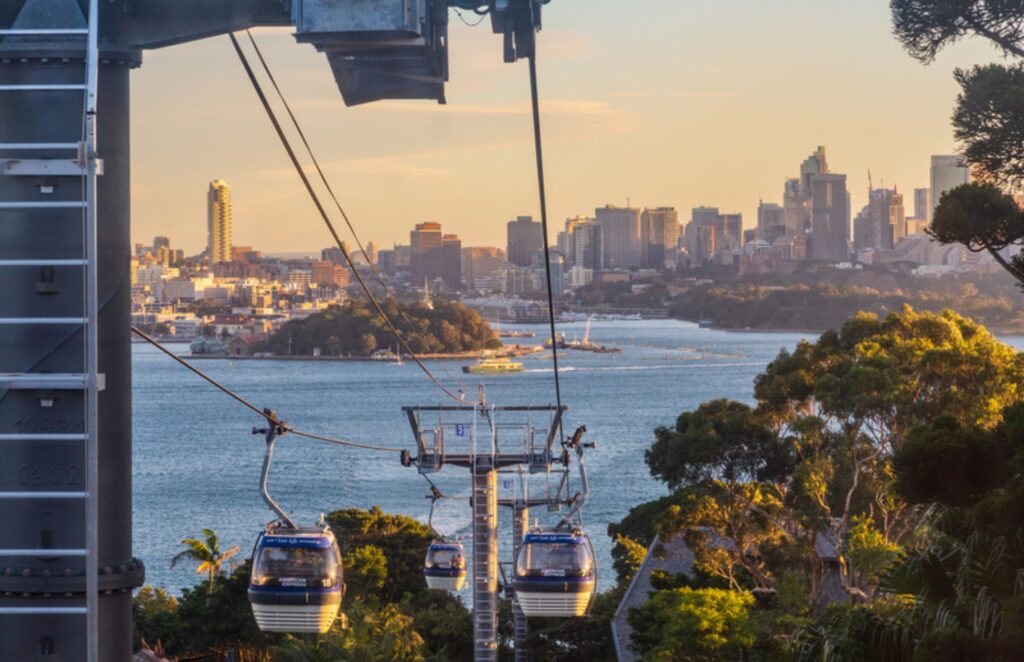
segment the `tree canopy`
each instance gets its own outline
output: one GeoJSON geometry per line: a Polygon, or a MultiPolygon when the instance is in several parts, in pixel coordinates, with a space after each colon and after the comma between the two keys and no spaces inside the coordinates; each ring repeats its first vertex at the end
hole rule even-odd
{"type": "MultiPolygon", "coordinates": [[[[652,659],[737,659],[779,659],[781,642],[792,641],[801,660],[825,660],[832,645],[870,652],[842,659],[880,659],[870,633],[877,627],[889,636],[936,637],[928,619],[942,615],[942,598],[935,598],[923,617],[910,610],[891,618],[889,612],[917,593],[905,583],[912,577],[937,579],[919,550],[947,548],[941,581],[953,586],[979,554],[994,555],[1002,543],[969,544],[942,530],[937,508],[972,508],[975,530],[995,531],[981,522],[981,511],[1000,527],[1019,530],[1024,501],[1011,486],[1024,468],[1023,360],[1016,351],[996,340],[982,327],[952,312],[923,313],[909,309],[881,318],[861,313],[838,329],[780,354],[755,381],[756,405],[714,400],[679,416],[674,427],[656,429],[654,442],[645,456],[652,473],[672,490],[660,500],[636,507],[621,523],[608,529],[618,542],[613,553],[621,577],[627,577],[635,566],[638,543],[647,545],[658,532],[663,545],[680,535],[694,555],[691,576],[651,578],[655,597],[633,616],[638,648],[652,659]],[[711,599],[705,590],[719,590],[736,597],[750,591],[766,598],[752,614],[762,633],[755,646],[738,633],[728,639],[744,651],[710,652],[702,649],[680,597],[711,599]],[[820,618],[829,602],[860,606],[820,618]],[[657,647],[668,641],[676,641],[665,651],[657,647]]],[[[985,557],[1000,580],[975,578],[960,590],[959,623],[985,623],[992,602],[978,596],[978,590],[994,591],[1017,566],[1013,555],[985,557]]],[[[912,638],[907,659],[919,648],[912,638]]],[[[999,611],[1005,620],[1013,611],[999,611]]]]}
{"type": "MultiPolygon", "coordinates": [[[[367,356],[380,349],[402,350],[394,334],[376,312],[364,302],[353,301],[340,306],[333,306],[323,312],[286,323],[266,342],[266,350],[279,355],[313,355],[318,348],[324,355],[367,356]]],[[[433,309],[422,304],[406,305],[389,300],[381,304],[389,318],[397,327],[413,351],[419,354],[440,353],[455,353],[499,348],[501,344],[488,323],[475,311],[459,303],[439,303],[433,309]]]]}
{"type": "Polygon", "coordinates": [[[973,34],[990,40],[1005,53],[1024,58],[1024,26],[1019,19],[1024,13],[1024,0],[891,0],[894,33],[912,56],[926,63],[933,61],[939,51],[947,46],[973,34]]]}

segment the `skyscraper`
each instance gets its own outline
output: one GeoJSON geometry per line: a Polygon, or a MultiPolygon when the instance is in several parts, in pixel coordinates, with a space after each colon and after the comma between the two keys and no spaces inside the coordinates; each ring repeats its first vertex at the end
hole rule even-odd
{"type": "Polygon", "coordinates": [[[803,187],[801,179],[792,178],[786,180],[784,189],[783,206],[784,222],[786,234],[790,236],[801,236],[810,231],[810,190],[803,187]]]}
{"type": "Polygon", "coordinates": [[[441,250],[443,242],[443,235],[441,225],[435,222],[424,222],[416,225],[410,233],[410,269],[413,286],[422,286],[427,281],[440,277],[442,270],[441,264],[442,256],[441,250]]]}
{"type": "Polygon", "coordinates": [[[207,255],[211,264],[231,262],[232,236],[232,214],[231,187],[221,179],[210,182],[208,194],[208,226],[207,255]]]}
{"type": "Polygon", "coordinates": [[[717,245],[720,238],[716,228],[719,223],[720,214],[718,208],[702,206],[692,209],[691,220],[685,228],[685,243],[693,265],[698,266],[712,257],[717,249],[717,245]]]}
{"type": "Polygon", "coordinates": [[[462,273],[465,286],[471,290],[490,291],[494,283],[495,272],[499,272],[508,268],[509,264],[506,259],[506,254],[504,250],[494,247],[468,247],[462,249],[462,273]]]}
{"type": "Polygon", "coordinates": [[[631,269],[644,267],[644,245],[641,219],[642,213],[640,209],[628,207],[624,208],[607,205],[595,211],[595,219],[602,229],[606,267],[631,269]]]}
{"type": "Polygon", "coordinates": [[[928,188],[918,188],[914,190],[914,217],[924,221],[927,225],[931,220],[932,207],[931,200],[931,190],[928,188]]]}
{"type": "Polygon", "coordinates": [[[937,207],[943,194],[959,186],[970,182],[970,174],[969,169],[965,164],[962,156],[956,155],[936,155],[931,157],[930,184],[931,198],[930,202],[932,212],[937,207]]]}
{"type": "Polygon", "coordinates": [[[447,287],[458,290],[462,284],[462,261],[461,240],[455,234],[443,234],[441,224],[434,222],[417,224],[410,234],[410,248],[411,252],[410,267],[413,284],[419,286],[427,282],[438,278],[442,279],[447,287]]]}
{"type": "Polygon", "coordinates": [[[521,216],[514,220],[507,223],[507,256],[510,263],[517,266],[527,267],[531,265],[535,253],[542,248],[546,240],[543,236],[542,227],[539,222],[534,222],[531,216],[521,216]]]}
{"type": "Polygon", "coordinates": [[[857,217],[854,227],[854,246],[856,250],[871,249],[881,249],[890,250],[907,235],[907,227],[903,197],[896,189],[872,189],[869,193],[869,203],[857,217]]]}
{"type": "Polygon", "coordinates": [[[836,262],[849,260],[850,222],[850,201],[848,192],[846,175],[828,173],[810,175],[811,203],[811,260],[836,262]]]}
{"type": "Polygon", "coordinates": [[[579,217],[567,219],[564,232],[559,233],[559,249],[565,258],[567,267],[577,266],[597,271],[603,270],[605,263],[603,236],[603,229],[593,218],[579,217]]]}
{"type": "Polygon", "coordinates": [[[664,267],[666,259],[671,258],[675,261],[680,230],[677,211],[671,207],[644,209],[642,216],[642,234],[646,236],[646,267],[659,268],[664,267]]]}
{"type": "Polygon", "coordinates": [[[779,237],[786,234],[785,210],[781,205],[761,201],[758,208],[757,233],[759,239],[770,243],[779,237]]]}

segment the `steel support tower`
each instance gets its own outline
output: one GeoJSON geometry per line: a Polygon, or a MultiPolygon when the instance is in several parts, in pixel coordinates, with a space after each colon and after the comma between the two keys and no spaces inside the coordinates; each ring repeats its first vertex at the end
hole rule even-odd
{"type": "MultiPolygon", "coordinates": [[[[566,407],[546,406],[492,406],[481,405],[404,407],[413,432],[418,455],[405,461],[425,474],[440,472],[446,466],[468,469],[472,480],[471,503],[472,514],[474,662],[495,662],[498,658],[498,615],[501,567],[498,561],[498,505],[510,507],[513,513],[513,569],[522,539],[528,529],[529,507],[542,505],[556,511],[563,501],[568,469],[568,455],[555,448],[555,441],[566,407]],[[498,498],[498,473],[510,470],[520,475],[543,474],[549,479],[553,474],[558,479],[554,488],[548,487],[543,497],[529,497],[525,480],[521,492],[508,499],[498,498]],[[549,417],[543,424],[534,423],[534,419],[545,415],[549,417]],[[563,464],[562,468],[554,469],[554,464],[563,464]]],[[[525,662],[528,630],[525,616],[514,603],[515,660],[525,662]]]]}

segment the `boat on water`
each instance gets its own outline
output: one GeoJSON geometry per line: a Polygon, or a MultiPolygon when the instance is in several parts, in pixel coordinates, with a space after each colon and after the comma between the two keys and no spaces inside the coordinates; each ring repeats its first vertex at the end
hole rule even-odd
{"type": "MultiPolygon", "coordinates": [[[[588,318],[584,335],[583,340],[567,340],[564,333],[558,335],[555,345],[557,349],[574,350],[584,351],[598,353],[621,353],[621,348],[606,346],[589,340],[591,320],[592,319],[588,318]]],[[[552,342],[548,338],[544,343],[544,348],[552,348],[552,342]]]]}
{"type": "Polygon", "coordinates": [[[522,372],[525,369],[522,363],[514,362],[506,357],[488,357],[480,360],[475,364],[471,366],[463,366],[463,372],[467,374],[501,374],[522,372]]]}

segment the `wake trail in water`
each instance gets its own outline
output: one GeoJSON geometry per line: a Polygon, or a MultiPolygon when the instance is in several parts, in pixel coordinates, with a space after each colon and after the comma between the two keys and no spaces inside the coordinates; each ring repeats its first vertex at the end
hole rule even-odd
{"type": "MultiPolygon", "coordinates": [[[[647,366],[614,366],[592,367],[560,367],[560,372],[604,372],[627,371],[639,371],[685,369],[689,370],[698,369],[730,368],[745,367],[764,367],[765,362],[748,362],[742,363],[702,364],[697,365],[691,364],[678,365],[668,364],[662,364],[647,366]]],[[[552,373],[552,368],[527,369],[524,373],[552,373]]]]}

